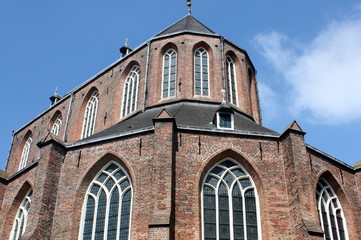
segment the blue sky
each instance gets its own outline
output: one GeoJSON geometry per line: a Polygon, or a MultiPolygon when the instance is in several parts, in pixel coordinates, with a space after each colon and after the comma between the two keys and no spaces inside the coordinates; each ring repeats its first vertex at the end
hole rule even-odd
{"type": "MultiPolygon", "coordinates": [[[[246,1],[234,0],[193,0],[192,15],[213,30],[246,50],[250,56],[258,72],[257,76],[264,126],[281,133],[295,119],[307,134],[305,136],[307,143],[351,165],[361,158],[361,1],[351,0],[338,1],[334,0],[306,0],[302,1],[282,0],[269,1],[263,0],[246,1]]],[[[0,99],[3,108],[0,120],[0,169],[4,169],[10,147],[12,130],[17,130],[49,107],[49,99],[57,86],[59,94],[63,95],[119,58],[119,48],[124,44],[125,38],[129,39],[129,45],[134,48],[186,15],[186,0],[122,1],[108,0],[102,1],[96,0],[32,1],[18,0],[20,1],[1,1],[0,6],[0,77],[2,92],[0,99]]]]}

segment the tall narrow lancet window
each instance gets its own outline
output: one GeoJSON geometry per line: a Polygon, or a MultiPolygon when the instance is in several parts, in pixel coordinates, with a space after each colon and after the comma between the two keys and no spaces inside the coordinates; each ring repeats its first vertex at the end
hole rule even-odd
{"type": "Polygon", "coordinates": [[[139,66],[134,66],[131,70],[126,79],[124,86],[123,92],[122,113],[122,117],[123,117],[131,113],[136,110],[137,107],[138,89],[140,74],[140,70],[139,66]]]}
{"type": "Polygon", "coordinates": [[[10,240],[19,240],[24,233],[26,229],[28,216],[28,212],[30,207],[31,201],[32,190],[30,189],[27,193],[22,202],[17,212],[13,225],[12,232],[11,230],[10,240]]]}
{"type": "Polygon", "coordinates": [[[324,240],[348,240],[346,225],[344,215],[339,201],[334,191],[328,182],[324,179],[320,179],[317,185],[316,194],[317,199],[318,203],[318,207],[319,215],[322,227],[324,231],[324,240]]]}
{"type": "Polygon", "coordinates": [[[28,160],[29,155],[31,146],[33,140],[32,138],[32,134],[30,134],[30,135],[27,139],[23,147],[23,149],[20,161],[19,170],[23,169],[26,165],[28,160]]]}
{"type": "Polygon", "coordinates": [[[176,82],[176,73],[177,55],[176,51],[172,49],[170,49],[165,53],[163,61],[163,76],[162,93],[162,97],[165,98],[175,96],[176,82]]]}
{"type": "Polygon", "coordinates": [[[228,79],[228,98],[230,103],[237,105],[237,97],[236,80],[235,65],[231,57],[227,56],[226,59],[227,81],[228,79]]]}
{"type": "Polygon", "coordinates": [[[96,117],[98,106],[99,93],[96,91],[95,91],[90,98],[87,104],[86,109],[84,115],[83,129],[82,134],[82,138],[85,138],[91,136],[94,132],[96,117]]]}
{"type": "Polygon", "coordinates": [[[209,94],[209,63],[208,54],[206,50],[202,48],[200,48],[195,51],[194,60],[195,63],[194,68],[195,89],[195,95],[201,95],[208,96],[209,94]]]}
{"type": "Polygon", "coordinates": [[[259,206],[257,192],[251,177],[241,165],[232,159],[225,159],[212,167],[205,177],[202,187],[202,214],[203,222],[202,226],[203,236],[203,240],[236,240],[240,239],[255,240],[260,239],[259,206]]]}
{"type": "Polygon", "coordinates": [[[56,119],[52,127],[52,130],[51,131],[54,135],[59,136],[60,132],[60,130],[62,123],[62,116],[60,113],[59,115],[56,119]]]}
{"type": "Polygon", "coordinates": [[[79,238],[83,240],[106,239],[128,240],[129,238],[132,191],[132,187],[130,179],[125,171],[118,163],[110,162],[98,173],[90,185],[86,194],[83,209],[81,227],[79,238]]]}

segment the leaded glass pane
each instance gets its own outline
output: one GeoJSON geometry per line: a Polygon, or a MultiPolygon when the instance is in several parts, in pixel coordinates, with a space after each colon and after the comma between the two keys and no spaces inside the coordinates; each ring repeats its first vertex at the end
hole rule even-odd
{"type": "Polygon", "coordinates": [[[325,179],[320,179],[317,186],[317,192],[323,192],[322,196],[318,194],[317,197],[319,209],[319,215],[322,225],[324,232],[324,238],[327,240],[343,240],[347,239],[345,228],[345,223],[343,218],[342,213],[341,207],[336,195],[333,190],[331,186],[329,185],[325,179]],[[331,196],[333,198],[330,200],[331,196]]]}
{"type": "Polygon", "coordinates": [[[120,236],[120,240],[127,240],[128,238],[129,227],[130,211],[131,196],[131,192],[129,189],[124,195],[122,201],[121,211],[120,236]]]}
{"type": "Polygon", "coordinates": [[[130,182],[128,178],[117,164],[110,164],[105,170],[101,170],[100,175],[96,179],[101,182],[101,186],[92,183],[92,187],[88,191],[86,203],[87,204],[84,210],[82,233],[80,235],[80,239],[121,239],[128,240],[129,233],[130,219],[131,193],[130,182]],[[120,187],[121,183],[114,181],[114,178],[123,179],[122,183],[127,189],[126,191],[120,187]],[[111,175],[109,176],[102,171],[108,172],[111,175]],[[94,199],[90,194],[90,193],[95,195],[94,199]]]}
{"type": "Polygon", "coordinates": [[[248,190],[245,194],[245,202],[246,214],[247,234],[248,239],[257,239],[257,221],[256,202],[254,190],[248,190]]]}
{"type": "Polygon", "coordinates": [[[213,185],[215,188],[218,182],[218,179],[214,177],[210,176],[208,176],[206,180],[206,183],[213,185]]]}
{"type": "Polygon", "coordinates": [[[107,199],[106,194],[104,190],[101,190],[97,207],[98,207],[97,212],[96,220],[95,235],[95,239],[103,239],[104,231],[105,219],[107,199]]]}
{"type": "Polygon", "coordinates": [[[123,191],[130,185],[128,180],[123,180],[125,181],[121,182],[120,186],[121,186],[122,191],[123,191]]]}
{"type": "Polygon", "coordinates": [[[111,164],[110,166],[109,164],[109,168],[108,166],[105,171],[109,172],[110,173],[111,173],[118,168],[115,164],[111,164]]]}
{"type": "Polygon", "coordinates": [[[220,163],[220,165],[226,167],[226,168],[230,168],[234,166],[235,166],[237,165],[233,162],[228,160],[226,161],[222,161],[224,162],[220,163]]]}
{"type": "Polygon", "coordinates": [[[113,193],[110,202],[109,214],[108,227],[108,232],[107,239],[116,239],[117,227],[118,218],[119,200],[119,192],[117,188],[116,188],[113,193]]]}
{"type": "Polygon", "coordinates": [[[245,173],[239,168],[232,170],[232,173],[237,177],[245,176],[245,173]]]}
{"type": "Polygon", "coordinates": [[[341,214],[341,210],[337,210],[336,214],[337,218],[337,221],[339,230],[340,238],[341,240],[345,240],[346,238],[344,227],[343,219],[341,214]]]}
{"type": "Polygon", "coordinates": [[[103,173],[102,173],[97,180],[98,182],[103,183],[107,177],[109,175],[107,175],[103,173]]]}
{"type": "Polygon", "coordinates": [[[110,177],[106,184],[106,186],[108,189],[108,191],[111,191],[112,188],[115,184],[114,180],[111,178],[110,177]]]}
{"type": "MultiPolygon", "coordinates": [[[[212,186],[214,186],[215,190],[210,187],[203,185],[203,196],[202,200],[203,204],[203,235],[204,239],[224,240],[235,239],[233,240],[250,239],[258,239],[258,224],[256,198],[255,189],[250,189],[243,194],[240,185],[233,174],[240,176],[248,176],[248,174],[241,169],[239,164],[229,160],[219,162],[206,176],[205,184],[212,182],[212,186]],[[217,175],[223,178],[216,178],[210,174],[217,175]],[[231,192],[229,189],[230,185],[232,187],[231,192]],[[234,185],[231,184],[237,181],[234,185]]],[[[249,187],[254,187],[249,178],[247,178],[245,184],[249,187]]]]}
{"type": "Polygon", "coordinates": [[[248,178],[246,179],[240,179],[239,181],[243,189],[244,189],[252,185],[249,179],[248,178]]]}
{"type": "Polygon", "coordinates": [[[228,186],[230,187],[233,182],[235,179],[232,174],[228,172],[224,177],[224,179],[228,186]]]}
{"type": "Polygon", "coordinates": [[[117,171],[114,175],[114,177],[118,180],[125,176],[125,173],[121,170],[117,171]]]}
{"type": "Polygon", "coordinates": [[[139,81],[140,68],[138,66],[134,66],[127,77],[125,82],[124,85],[123,93],[122,114],[123,117],[136,110],[137,104],[138,85],[139,81]]]}
{"type": "Polygon", "coordinates": [[[224,171],[224,169],[219,167],[214,167],[216,168],[212,168],[214,169],[210,172],[214,174],[215,174],[219,176],[221,176],[224,171]]]}
{"type": "Polygon", "coordinates": [[[26,194],[19,208],[15,218],[14,221],[10,239],[15,240],[19,240],[25,231],[28,214],[28,211],[30,207],[31,201],[32,190],[29,190],[26,194]]]}

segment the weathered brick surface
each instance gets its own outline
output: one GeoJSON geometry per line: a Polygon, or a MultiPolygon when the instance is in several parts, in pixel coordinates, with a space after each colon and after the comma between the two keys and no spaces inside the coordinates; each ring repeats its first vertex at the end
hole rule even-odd
{"type": "MultiPolygon", "coordinates": [[[[59,138],[69,144],[80,140],[85,108],[91,94],[95,91],[99,91],[99,103],[95,128],[96,133],[112,126],[121,120],[121,107],[124,83],[129,72],[134,65],[139,65],[141,70],[138,95],[137,110],[156,104],[164,104],[174,100],[186,99],[221,102],[224,87],[222,65],[222,41],[219,37],[182,34],[158,39],[141,47],[135,52],[88,82],[15,133],[14,139],[6,172],[9,176],[17,172],[24,143],[28,135],[32,132],[33,142],[29,157],[28,165],[35,161],[39,162],[12,177],[7,185],[0,183],[0,239],[8,239],[16,212],[27,191],[32,188],[34,192],[29,215],[29,220],[24,239],[77,239],[79,235],[84,198],[89,185],[102,167],[111,160],[120,163],[130,176],[133,191],[130,234],[130,239],[161,239],[198,240],[202,238],[202,218],[201,193],[202,183],[207,172],[214,164],[228,157],[238,161],[250,174],[255,184],[258,195],[262,240],[323,239],[315,234],[321,232],[315,195],[317,181],[322,177],[326,178],[339,197],[345,216],[350,240],[361,239],[360,219],[361,205],[361,172],[338,163],[306,146],[302,131],[287,130],[280,138],[195,131],[178,130],[172,117],[162,113],[159,118],[154,120],[154,130],[104,141],[75,146],[68,145],[64,146],[52,140],[39,146],[35,144],[47,135],[58,113],[63,115],[63,123],[59,138]],[[210,96],[195,96],[193,75],[194,51],[200,47],[206,48],[209,54],[210,80],[210,96]],[[171,48],[177,50],[177,77],[176,96],[163,100],[161,95],[163,54],[171,48]],[[146,78],[147,96],[144,100],[145,82],[146,78]],[[149,62],[149,73],[145,73],[149,62]]],[[[234,105],[257,122],[261,123],[255,71],[246,53],[225,40],[223,53],[232,57],[236,67],[238,107],[234,105]]]]}

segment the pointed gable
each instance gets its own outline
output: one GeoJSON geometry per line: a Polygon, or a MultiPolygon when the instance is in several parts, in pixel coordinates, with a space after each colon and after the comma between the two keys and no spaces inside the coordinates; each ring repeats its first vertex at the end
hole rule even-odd
{"type": "Polygon", "coordinates": [[[192,32],[208,34],[215,34],[215,32],[214,32],[207,27],[192,16],[191,15],[187,15],[178,21],[155,36],[156,37],[167,35],[180,32],[192,32]]]}

